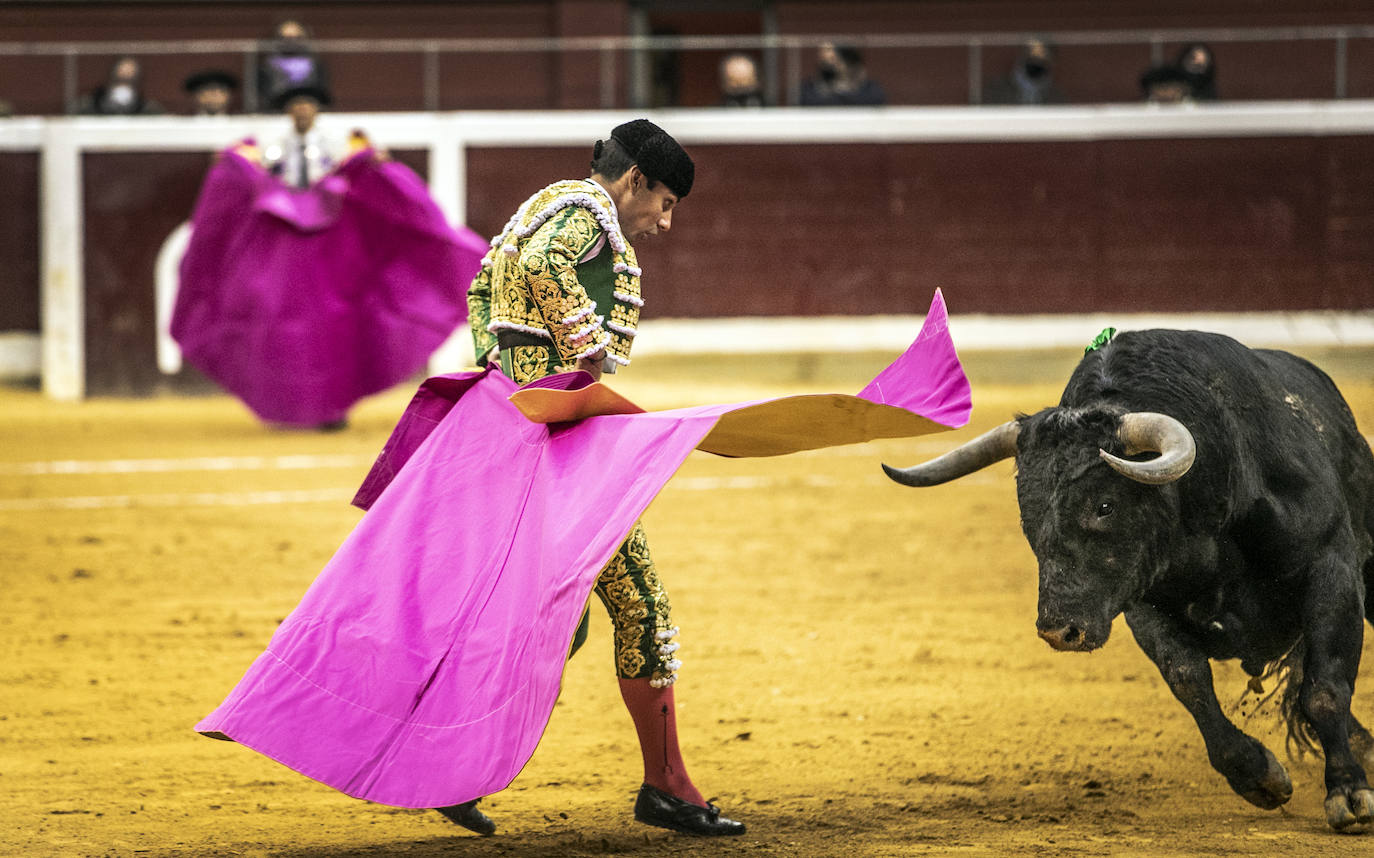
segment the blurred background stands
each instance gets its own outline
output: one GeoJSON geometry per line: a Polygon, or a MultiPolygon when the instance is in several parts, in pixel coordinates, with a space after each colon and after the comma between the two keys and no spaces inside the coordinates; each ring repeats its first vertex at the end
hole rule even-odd
{"type": "Polygon", "coordinates": [[[124,2],[15,2],[0,7],[0,80],[16,114],[55,115],[105,83],[113,61],[127,55],[140,62],[145,96],[164,105],[179,104],[181,83],[199,69],[218,68],[240,77],[242,110],[266,111],[284,75],[305,74],[311,83],[333,89],[340,112],[482,109],[631,109],[716,106],[721,102],[720,64],[727,55],[742,51],[755,58],[764,104],[799,105],[804,84],[819,75],[821,46],[829,43],[859,50],[870,78],[881,83],[889,105],[983,104],[986,87],[1016,65],[1031,33],[1053,45],[1054,80],[1073,104],[1137,102],[1140,69],[1168,63],[1193,42],[1205,42],[1223,59],[1227,100],[1374,98],[1374,4],[1363,10],[1329,0],[1276,0],[1261,10],[1234,1],[1181,4],[1113,3],[1084,16],[1047,1],[1000,5],[995,15],[978,3],[820,2],[816,0],[742,0],[733,3],[636,0],[522,0],[518,2],[327,2],[287,5],[207,0],[180,4],[124,2]]]}

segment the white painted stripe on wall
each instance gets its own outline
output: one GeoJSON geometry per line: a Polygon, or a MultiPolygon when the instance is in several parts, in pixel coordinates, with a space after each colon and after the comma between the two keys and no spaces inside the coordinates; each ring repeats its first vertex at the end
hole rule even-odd
{"type": "Polygon", "coordinates": [[[0,379],[25,379],[39,377],[41,364],[41,337],[37,332],[21,331],[0,331],[0,379]]]}
{"type": "MultiPolygon", "coordinates": [[[[1091,313],[1067,315],[950,315],[949,330],[956,349],[963,351],[1084,347],[1104,328],[1113,327],[1119,331],[1167,328],[1218,332],[1255,347],[1374,347],[1374,310],[1341,312],[1329,311],[1296,312],[1129,314],[1091,313]]],[[[781,317],[742,317],[703,319],[663,319],[642,321],[635,345],[635,357],[708,353],[813,353],[905,350],[920,332],[923,315],[885,315],[879,316],[781,317]]]]}

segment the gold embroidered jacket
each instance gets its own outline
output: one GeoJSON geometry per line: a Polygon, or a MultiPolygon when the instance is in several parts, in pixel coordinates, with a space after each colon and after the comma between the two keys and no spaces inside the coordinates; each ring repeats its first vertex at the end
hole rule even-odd
{"type": "Polygon", "coordinates": [[[496,238],[468,292],[469,321],[479,362],[501,341],[549,347],[550,371],[605,349],[608,361],[627,365],[642,303],[635,253],[620,231],[613,202],[596,182],[562,181],[544,188],[524,203],[496,238]]]}

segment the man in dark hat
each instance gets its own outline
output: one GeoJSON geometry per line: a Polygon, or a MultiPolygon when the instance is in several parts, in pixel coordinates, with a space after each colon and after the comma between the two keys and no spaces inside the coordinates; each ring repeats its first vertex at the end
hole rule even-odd
{"type": "Polygon", "coordinates": [[[238,79],[233,75],[220,69],[207,69],[187,77],[183,84],[184,91],[190,95],[194,103],[194,114],[200,116],[228,116],[232,97],[238,86],[238,79]]]}
{"type": "Polygon", "coordinates": [[[320,179],[338,163],[340,147],[315,127],[320,108],[330,105],[332,100],[328,91],[318,86],[306,85],[284,90],[276,96],[274,106],[286,113],[292,121],[292,131],[281,142],[268,146],[264,151],[263,160],[265,168],[284,182],[297,188],[307,188],[320,179]]]}
{"type": "Polygon", "coordinates": [[[1168,64],[1150,68],[1140,77],[1140,85],[1144,99],[1150,104],[1184,104],[1193,102],[1192,90],[1187,75],[1176,65],[1168,64]]]}
{"type": "MultiPolygon", "coordinates": [[[[628,364],[643,301],[634,244],[670,230],[676,208],[692,189],[695,164],[674,138],[653,123],[642,119],[619,125],[593,148],[589,179],[559,181],[530,196],[495,238],[468,293],[469,319],[480,364],[494,364],[522,385],[554,373],[580,369],[598,378],[628,364]]],[[[621,694],[638,732],[645,775],[634,809],[636,819],[647,824],[706,836],[742,834],[745,826],[725,817],[703,798],[687,774],[677,742],[673,688],[680,665],[667,595],[652,561],[642,526],[638,523],[599,577],[595,589],[610,615],[614,629],[615,663],[621,694]]],[[[451,820],[478,833],[492,833],[496,827],[473,802],[438,809],[451,820]]],[[[571,647],[573,653],[585,640],[589,617],[585,613],[571,647]]]]}

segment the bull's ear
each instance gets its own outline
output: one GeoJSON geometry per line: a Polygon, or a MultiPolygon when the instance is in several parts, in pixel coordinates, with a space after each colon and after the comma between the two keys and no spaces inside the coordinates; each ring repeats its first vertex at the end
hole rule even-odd
{"type": "Polygon", "coordinates": [[[1159,453],[1158,457],[1144,461],[1131,461],[1099,449],[1099,456],[1113,469],[1133,480],[1150,485],[1160,485],[1177,480],[1189,470],[1195,459],[1196,445],[1192,434],[1180,421],[1167,415],[1151,412],[1133,412],[1122,415],[1116,437],[1123,443],[1127,456],[1150,451],[1159,453]]]}
{"type": "Polygon", "coordinates": [[[904,485],[922,487],[931,486],[954,480],[1006,458],[1014,457],[1017,450],[1016,443],[1020,428],[1019,421],[1014,420],[1003,424],[990,431],[931,461],[905,469],[899,469],[883,464],[883,469],[891,479],[904,485]]]}

